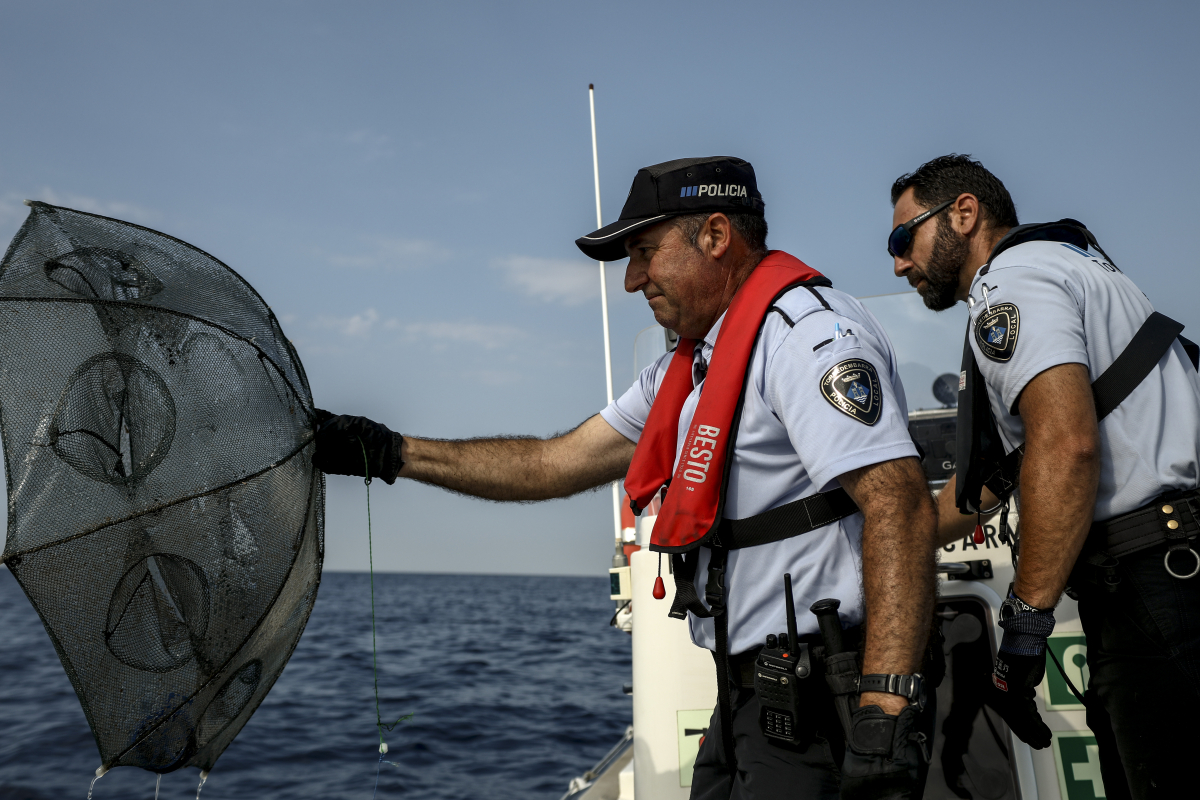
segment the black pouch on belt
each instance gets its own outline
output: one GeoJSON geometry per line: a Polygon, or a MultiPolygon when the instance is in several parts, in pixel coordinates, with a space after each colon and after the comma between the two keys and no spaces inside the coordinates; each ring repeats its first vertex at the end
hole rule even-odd
{"type": "Polygon", "coordinates": [[[857,705],[859,682],[861,675],[860,655],[858,651],[847,647],[837,612],[841,602],[836,599],[823,599],[813,604],[810,609],[817,617],[823,643],[825,680],[832,695],[836,712],[845,736],[849,739],[852,729],[852,714],[857,705]]]}

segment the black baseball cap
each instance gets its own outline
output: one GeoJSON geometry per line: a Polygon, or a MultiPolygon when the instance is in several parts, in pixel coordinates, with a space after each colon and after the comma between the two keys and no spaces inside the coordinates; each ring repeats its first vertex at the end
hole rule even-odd
{"type": "Polygon", "coordinates": [[[674,160],[640,169],[635,176],[628,197],[617,221],[576,240],[576,244],[585,255],[597,261],[614,261],[628,257],[623,242],[632,233],[674,216],[705,212],[746,213],[764,216],[764,203],[758,190],[752,164],[742,159],[723,156],[674,160]]]}

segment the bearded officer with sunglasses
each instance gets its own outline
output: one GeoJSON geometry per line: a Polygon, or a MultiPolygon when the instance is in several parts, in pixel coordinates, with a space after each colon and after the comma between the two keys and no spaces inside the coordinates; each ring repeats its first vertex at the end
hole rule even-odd
{"type": "MultiPolygon", "coordinates": [[[[831,288],[829,280],[787,253],[767,250],[764,206],[751,164],[738,158],[713,157],[673,161],[639,170],[618,221],[576,241],[586,256],[608,262],[629,256],[624,288],[644,293],[658,322],[681,335],[679,347],[646,369],[624,396],[571,432],[547,439],[431,440],[400,436],[367,419],[322,413],[314,463],[326,473],[364,475],[364,464],[389,483],[402,476],[493,500],[529,501],[568,496],[622,478],[637,511],[665,492],[650,548],[671,556],[677,589],[670,615],[688,620],[693,642],[715,652],[719,702],[697,757],[690,796],[697,799],[874,798],[921,797],[932,727],[921,674],[934,600],[933,545],[935,514],[907,427],[906,405],[891,344],[876,320],[853,298],[831,288]],[[754,683],[756,655],[786,627],[784,573],[791,574],[794,605],[801,610],[792,654],[799,713],[785,725],[764,726],[754,683]],[[824,629],[845,644],[850,672],[832,689],[824,679],[814,602],[833,597],[842,602],[824,629]],[[843,721],[834,707],[833,691],[840,691],[843,721]],[[865,638],[860,665],[854,653],[865,638]],[[842,724],[852,731],[847,748],[842,724]]],[[[645,613],[667,613],[667,606],[646,599],[645,613]]]]}
{"type": "Polygon", "coordinates": [[[1200,703],[1200,561],[1196,541],[1200,508],[1200,386],[1195,345],[1179,335],[1183,326],[1160,314],[1106,254],[1083,224],[1069,218],[1048,224],[1018,225],[1014,204],[1002,182],[969,156],[951,155],[932,160],[893,183],[894,228],[888,243],[897,276],[906,278],[934,312],[967,301],[970,319],[960,384],[957,474],[939,495],[939,540],[944,545],[969,533],[982,507],[1019,497],[1020,537],[1015,579],[999,615],[1004,632],[987,691],[993,704],[1020,738],[1037,749],[1050,745],[1051,735],[1032,700],[1044,674],[1046,643],[1055,623],[1054,610],[1064,590],[1077,599],[1088,648],[1087,720],[1097,739],[1107,797],[1195,797],[1195,754],[1200,751],[1200,726],[1174,722],[1200,703]]]}

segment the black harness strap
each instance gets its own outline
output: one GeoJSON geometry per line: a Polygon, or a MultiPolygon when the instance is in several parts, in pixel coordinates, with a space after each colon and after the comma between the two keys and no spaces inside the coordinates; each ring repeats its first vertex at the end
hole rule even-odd
{"type": "MultiPolygon", "coordinates": [[[[962,513],[976,513],[979,509],[981,489],[985,485],[1003,501],[1011,495],[1018,482],[1020,461],[1024,453],[1023,445],[1005,454],[980,370],[970,343],[969,325],[962,366],[958,418],[956,504],[962,513]]],[[[1118,407],[1154,369],[1178,338],[1194,367],[1200,365],[1200,353],[1194,344],[1181,336],[1183,325],[1158,312],[1152,312],[1125,348],[1092,385],[1098,421],[1102,420],[1118,407]]],[[[1027,241],[1040,240],[1069,242],[1081,248],[1090,245],[1107,258],[1090,232],[1076,220],[1065,219],[1055,223],[1021,226],[1013,229],[998,242],[979,274],[986,274],[993,259],[1008,248],[1027,241]]]]}
{"type": "Polygon", "coordinates": [[[730,674],[728,644],[728,619],[725,592],[725,573],[729,550],[715,543],[710,546],[711,553],[705,595],[709,608],[700,602],[695,589],[694,580],[699,558],[698,552],[670,555],[676,587],[676,591],[669,617],[685,619],[689,610],[698,618],[713,618],[715,637],[714,659],[716,667],[718,702],[722,734],[722,742],[728,768],[732,772],[737,768],[732,727],[732,705],[729,686],[730,674]]]}
{"type": "Polygon", "coordinates": [[[1183,324],[1177,322],[1156,311],[1146,319],[1130,342],[1100,377],[1093,382],[1092,387],[1098,420],[1102,420],[1110,413],[1145,379],[1167,353],[1184,328],[1183,324]]]}
{"type": "Polygon", "coordinates": [[[1200,371],[1200,346],[1180,334],[1177,338],[1181,343],[1193,366],[1198,371],[1200,371]]]}
{"type": "MultiPolygon", "coordinates": [[[[1143,323],[1131,341],[1108,368],[1091,384],[1098,422],[1104,419],[1122,403],[1152,371],[1168,352],[1185,326],[1158,312],[1153,312],[1143,323]]],[[[1023,444],[1004,456],[1000,471],[1001,475],[1010,476],[1013,489],[1016,483],[1020,460],[1025,449],[1023,444]]]]}
{"type": "Polygon", "coordinates": [[[718,535],[727,548],[731,550],[771,543],[807,533],[846,517],[858,511],[858,507],[843,488],[838,488],[827,492],[815,494],[766,511],[748,518],[738,520],[722,519],[718,528],[718,535]]]}
{"type": "Polygon", "coordinates": [[[699,558],[698,552],[670,555],[676,590],[669,617],[685,620],[689,611],[698,618],[714,620],[715,646],[714,654],[718,686],[718,704],[726,762],[731,772],[736,769],[729,683],[730,677],[725,575],[729,551],[783,540],[809,533],[855,513],[860,509],[841,487],[828,492],[818,493],[741,520],[722,519],[709,547],[711,551],[705,594],[708,608],[700,600],[694,587],[699,558]]]}
{"type": "MultiPolygon", "coordinates": [[[[741,520],[721,519],[712,548],[714,557],[709,564],[717,564],[715,553],[721,552],[720,568],[722,581],[727,551],[776,542],[808,533],[856,513],[859,509],[845,490],[840,487],[828,492],[814,494],[741,520]]],[[[699,618],[716,617],[701,602],[695,589],[695,578],[698,561],[697,551],[685,554],[671,554],[672,571],[676,587],[676,591],[669,617],[685,620],[688,610],[699,618]]],[[[713,586],[712,573],[714,568],[710,565],[710,572],[706,595],[713,586]]],[[[710,606],[713,600],[706,596],[710,606]]]]}

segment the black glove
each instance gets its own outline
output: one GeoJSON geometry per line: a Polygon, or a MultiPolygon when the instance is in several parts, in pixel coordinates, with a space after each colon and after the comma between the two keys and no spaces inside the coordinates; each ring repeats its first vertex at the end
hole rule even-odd
{"type": "Polygon", "coordinates": [[[313,466],[325,473],[366,477],[369,467],[369,477],[381,479],[390,485],[395,482],[398,472],[404,463],[401,459],[402,436],[383,425],[361,416],[334,415],[321,409],[316,409],[316,447],[313,457],[313,466]]]}
{"type": "Polygon", "coordinates": [[[1041,683],[1045,673],[1045,653],[1046,641],[1054,626],[1053,609],[1045,610],[1032,608],[1019,599],[1010,589],[1009,595],[1002,607],[999,624],[1005,632],[996,657],[990,683],[986,690],[985,701],[996,710],[1018,737],[1036,750],[1050,746],[1052,739],[1050,731],[1039,715],[1034,699],[1036,687],[1041,683]]]}
{"type": "Polygon", "coordinates": [[[926,737],[917,730],[918,706],[908,706],[895,716],[886,714],[879,706],[871,705],[852,710],[850,730],[843,764],[840,797],[844,800],[910,800],[919,789],[921,765],[929,760],[926,737]]]}
{"type": "Polygon", "coordinates": [[[1035,749],[1043,749],[1051,745],[1051,731],[1041,718],[1035,703],[1035,689],[1042,679],[1045,671],[1045,656],[1026,656],[1007,653],[1000,651],[997,655],[990,685],[985,691],[985,702],[1001,716],[1018,738],[1035,749]]]}

